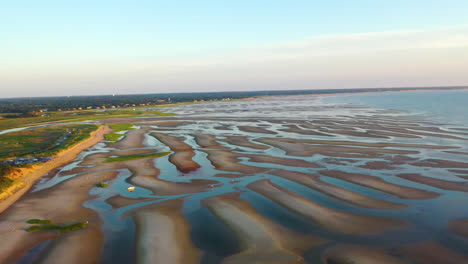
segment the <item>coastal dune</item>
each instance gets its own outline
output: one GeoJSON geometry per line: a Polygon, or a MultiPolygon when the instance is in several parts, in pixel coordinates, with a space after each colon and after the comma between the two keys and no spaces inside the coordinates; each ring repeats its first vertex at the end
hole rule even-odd
{"type": "Polygon", "coordinates": [[[77,144],[72,147],[57,154],[56,157],[49,161],[40,165],[34,167],[26,171],[22,179],[21,179],[24,183],[24,187],[18,190],[10,196],[0,200],[0,214],[4,211],[15,202],[28,191],[37,180],[50,171],[56,168],[64,165],[70,162],[74,159],[84,150],[89,148],[104,139],[104,135],[110,132],[112,130],[107,126],[101,126],[95,131],[91,133],[90,138],[83,141],[77,144]]]}

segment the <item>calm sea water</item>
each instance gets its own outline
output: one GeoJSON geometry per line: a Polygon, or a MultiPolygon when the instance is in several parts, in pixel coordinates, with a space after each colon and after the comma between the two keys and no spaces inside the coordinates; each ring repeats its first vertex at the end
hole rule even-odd
{"type": "Polygon", "coordinates": [[[460,90],[458,91],[429,91],[407,92],[376,93],[362,94],[338,95],[325,98],[323,102],[332,103],[343,103],[357,105],[363,105],[383,109],[388,109],[404,111],[410,114],[423,116],[429,119],[446,122],[468,125],[468,90],[460,90]]]}

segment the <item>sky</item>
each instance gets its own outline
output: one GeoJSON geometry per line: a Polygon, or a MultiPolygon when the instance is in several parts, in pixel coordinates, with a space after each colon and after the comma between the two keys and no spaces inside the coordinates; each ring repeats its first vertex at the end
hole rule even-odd
{"type": "Polygon", "coordinates": [[[320,1],[308,0],[235,0],[160,1],[128,0],[67,0],[0,0],[0,97],[149,93],[311,89],[468,85],[468,1],[462,0],[341,0],[320,1]]]}

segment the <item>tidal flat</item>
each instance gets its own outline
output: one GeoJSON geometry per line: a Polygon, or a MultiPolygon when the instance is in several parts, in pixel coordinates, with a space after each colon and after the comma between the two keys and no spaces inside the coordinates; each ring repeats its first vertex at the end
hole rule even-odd
{"type": "Polygon", "coordinates": [[[428,117],[417,117],[405,112],[344,104],[324,103],[320,96],[260,97],[254,100],[173,106],[163,109],[178,115],[172,116],[93,119],[93,124],[110,125],[119,131],[80,153],[73,161],[51,171],[33,184],[29,191],[11,206],[0,213],[0,237],[9,243],[0,244],[0,263],[230,263],[322,263],[326,264],[369,263],[468,263],[468,212],[466,208],[468,200],[468,126],[432,120],[428,117]],[[54,223],[87,223],[85,228],[59,234],[46,229],[26,233],[28,219],[46,219],[54,223]],[[95,185],[105,181],[105,189],[95,185]]]}

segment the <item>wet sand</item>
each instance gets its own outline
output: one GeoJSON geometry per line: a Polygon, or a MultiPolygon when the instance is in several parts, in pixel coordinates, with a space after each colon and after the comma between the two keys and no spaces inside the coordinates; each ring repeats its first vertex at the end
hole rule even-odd
{"type": "MultiPolygon", "coordinates": [[[[84,222],[89,221],[87,228],[72,232],[64,233],[59,238],[68,242],[65,244],[50,243],[46,250],[50,254],[56,254],[60,255],[60,259],[68,259],[66,255],[62,256],[69,251],[71,257],[76,248],[87,248],[87,258],[94,261],[90,262],[98,262],[101,252],[102,247],[103,235],[100,231],[101,222],[96,212],[90,209],[83,207],[81,204],[89,199],[89,190],[94,187],[96,182],[109,180],[116,177],[117,172],[111,171],[106,172],[90,173],[75,177],[58,184],[55,188],[27,194],[0,215],[0,235],[9,243],[2,243],[0,250],[0,262],[12,262],[25,253],[27,249],[45,240],[57,237],[57,235],[46,231],[38,231],[31,233],[26,232],[20,229],[30,226],[24,221],[35,218],[51,220],[54,223],[84,222]],[[62,249],[66,247],[69,249],[62,249]]],[[[78,262],[79,258],[74,260],[78,262]]]]}
{"type": "Polygon", "coordinates": [[[261,215],[246,201],[239,199],[238,194],[233,193],[207,198],[202,201],[203,206],[207,207],[210,211],[230,227],[236,234],[241,243],[242,251],[223,260],[222,263],[304,263],[302,256],[305,249],[324,243],[326,240],[316,237],[302,234],[289,230],[261,215]]]}
{"type": "Polygon", "coordinates": [[[434,159],[426,159],[418,162],[412,163],[411,164],[411,165],[421,167],[446,168],[468,168],[468,163],[461,162],[448,160],[434,159]]]}
{"type": "Polygon", "coordinates": [[[468,192],[468,183],[464,182],[454,181],[442,180],[430,177],[420,176],[422,175],[416,174],[398,174],[397,176],[401,178],[419,183],[424,184],[441,189],[448,190],[459,191],[464,192],[468,192]]]}
{"type": "Polygon", "coordinates": [[[220,139],[220,141],[223,141],[228,143],[232,145],[235,145],[249,148],[258,149],[268,149],[269,147],[265,145],[254,143],[251,141],[245,136],[226,136],[226,139],[220,139]]]}
{"type": "Polygon", "coordinates": [[[196,170],[196,169],[200,168],[200,165],[191,159],[196,155],[192,147],[183,141],[179,138],[162,133],[152,133],[153,137],[154,136],[163,143],[168,146],[171,150],[175,152],[174,154],[170,155],[169,160],[172,163],[182,172],[185,173],[196,170]]]}
{"type": "Polygon", "coordinates": [[[321,174],[326,176],[335,178],[346,181],[363,186],[388,193],[396,196],[403,199],[432,199],[440,196],[440,194],[433,192],[395,184],[386,181],[378,177],[361,174],[351,173],[347,173],[342,171],[332,170],[327,171],[320,171],[321,174]]]}
{"type": "Polygon", "coordinates": [[[237,126],[239,130],[246,132],[252,133],[269,134],[275,134],[277,133],[260,127],[252,126],[237,126]]]}
{"type": "Polygon", "coordinates": [[[226,147],[220,145],[217,141],[216,137],[212,135],[206,134],[197,134],[193,135],[195,138],[196,143],[203,148],[209,148],[222,149],[226,149],[226,147]]]}
{"type": "Polygon", "coordinates": [[[135,209],[134,211],[126,214],[131,214],[136,226],[136,263],[163,263],[186,264],[199,263],[201,255],[200,251],[193,243],[190,238],[190,226],[182,212],[183,200],[170,200],[135,209]]]}
{"type": "Polygon", "coordinates": [[[424,263],[439,264],[447,264],[451,263],[455,264],[468,263],[468,256],[462,255],[443,246],[435,242],[431,241],[422,242],[415,244],[400,247],[393,250],[398,254],[402,254],[410,260],[416,263],[426,264],[424,263]]]}
{"type": "Polygon", "coordinates": [[[281,187],[267,180],[262,180],[248,185],[248,188],[261,194],[288,209],[306,217],[312,220],[322,227],[330,231],[345,234],[375,234],[392,229],[406,227],[405,221],[384,217],[360,215],[337,210],[323,206],[308,199],[296,193],[281,187]]]}
{"type": "Polygon", "coordinates": [[[468,238],[468,218],[460,218],[456,219],[453,219],[448,222],[448,229],[452,232],[464,237],[468,238]]]}
{"type": "Polygon", "coordinates": [[[223,171],[238,172],[246,174],[261,173],[267,171],[268,169],[257,167],[241,164],[238,162],[238,158],[242,155],[231,152],[220,150],[202,150],[208,154],[208,158],[215,168],[223,171]]]}
{"type": "Polygon", "coordinates": [[[263,163],[280,164],[280,165],[296,167],[318,168],[323,168],[323,167],[317,164],[303,160],[299,159],[284,158],[271,156],[263,155],[250,154],[241,155],[244,157],[248,157],[250,162],[263,163]]]}
{"type": "Polygon", "coordinates": [[[375,199],[347,189],[328,183],[320,179],[320,177],[316,175],[308,174],[297,172],[289,171],[281,169],[281,170],[274,171],[269,173],[295,182],[330,196],[343,201],[359,206],[375,209],[401,209],[407,207],[406,205],[382,200],[375,199]]]}
{"type": "Polygon", "coordinates": [[[323,262],[326,264],[349,264],[353,263],[360,264],[412,264],[410,262],[403,260],[391,255],[383,249],[368,247],[353,245],[338,245],[333,247],[326,250],[323,257],[323,262]]]}

